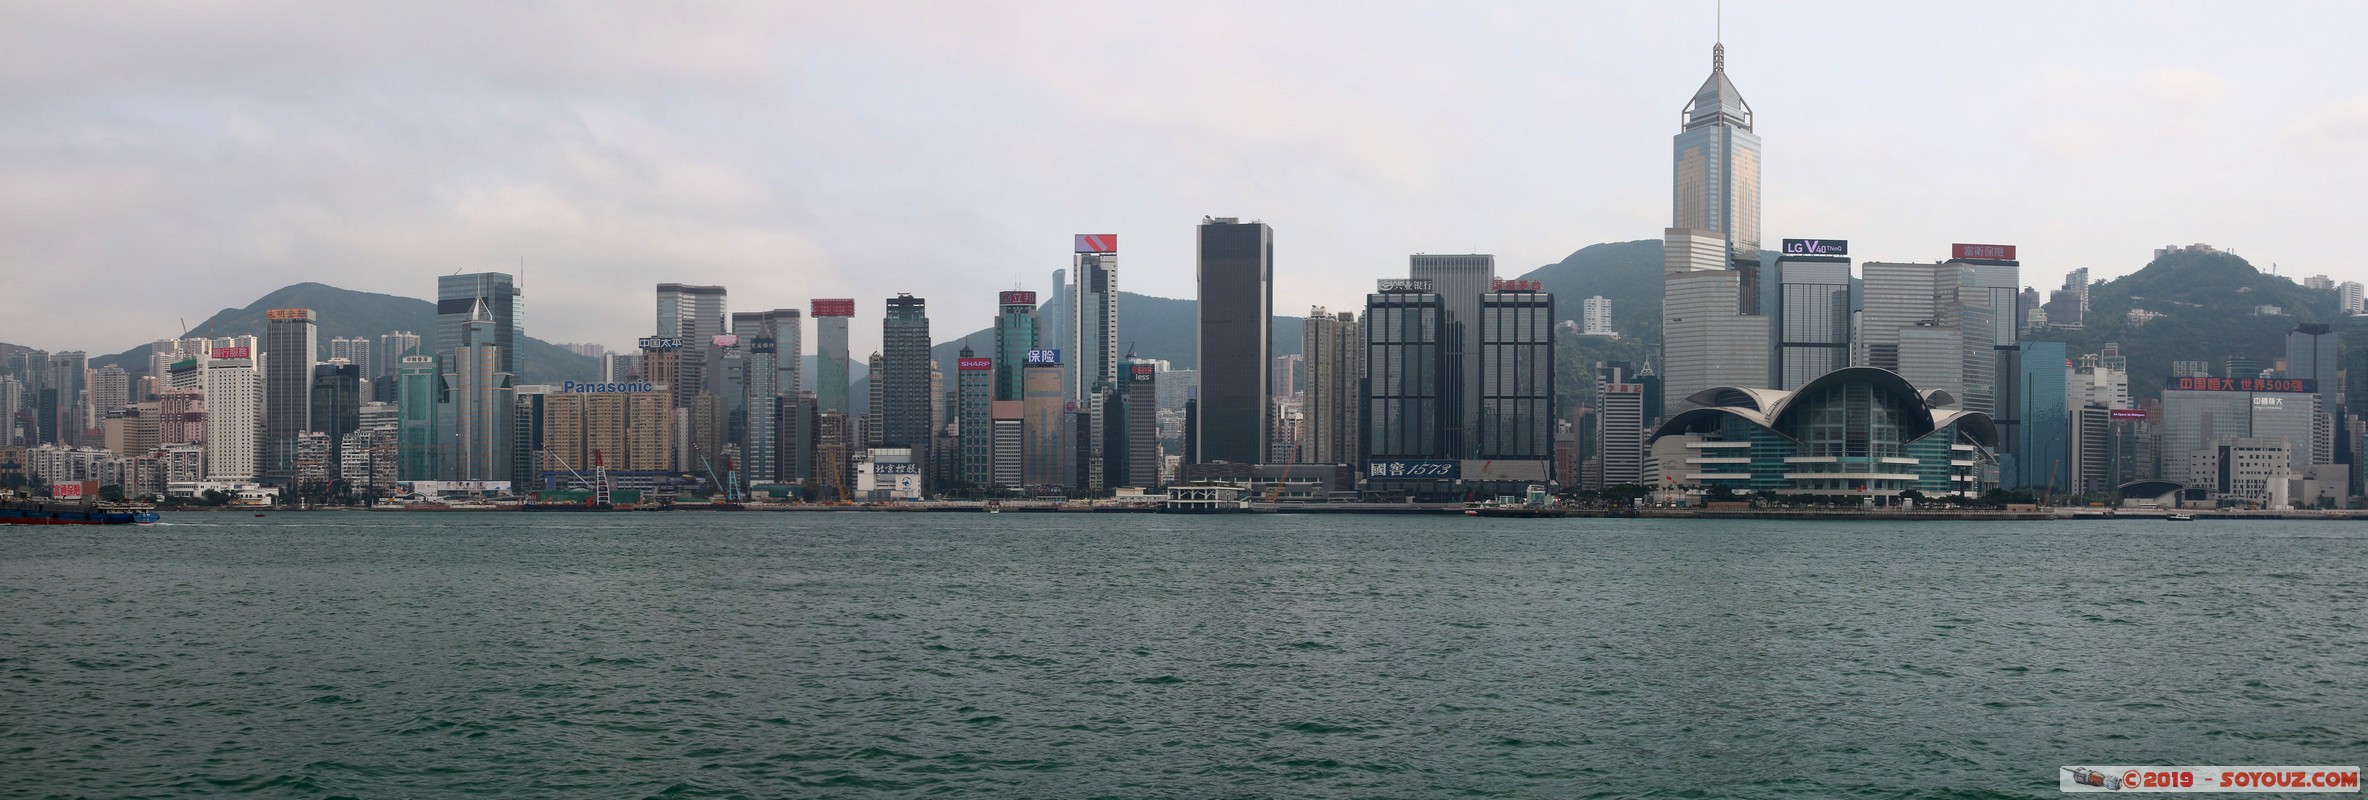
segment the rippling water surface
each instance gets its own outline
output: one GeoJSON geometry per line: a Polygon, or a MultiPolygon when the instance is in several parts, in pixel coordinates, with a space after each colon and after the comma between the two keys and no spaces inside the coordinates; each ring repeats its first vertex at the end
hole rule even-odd
{"type": "Polygon", "coordinates": [[[2359,764],[2368,752],[2368,529],[2349,523],[1806,523],[1273,516],[682,513],[593,515],[313,513],[172,515],[161,527],[68,530],[0,527],[0,797],[741,797],[1011,796],[1024,797],[1895,797],[2052,797],[2059,764],[2359,764]]]}

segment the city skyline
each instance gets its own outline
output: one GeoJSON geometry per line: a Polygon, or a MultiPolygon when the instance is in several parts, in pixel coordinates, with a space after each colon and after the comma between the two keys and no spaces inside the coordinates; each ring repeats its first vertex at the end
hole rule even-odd
{"type": "MultiPolygon", "coordinates": [[[[1190,298],[1191,221],[1231,213],[1277,226],[1276,306],[1354,307],[1361,283],[1415,252],[1495,252],[1514,276],[1590,243],[1651,238],[1667,218],[1664,138],[1678,98],[1699,84],[1716,33],[1708,4],[1463,9],[1364,14],[1298,8],[1252,38],[1230,37],[1247,8],[970,10],[933,15],[771,8],[748,18],[694,11],[656,25],[627,11],[581,10],[560,20],[581,42],[536,57],[389,34],[466,22],[496,40],[536,19],[387,10],[338,16],[296,7],[94,22],[72,9],[30,9],[1,36],[24,61],[0,87],[15,100],[0,120],[1,210],[0,261],[29,296],[64,297],[93,276],[111,288],[109,314],[44,303],[13,317],[0,342],[107,351],[174,334],[161,325],[304,279],[414,297],[433,275],[523,268],[537,339],[624,345],[648,301],[612,289],[667,281],[727,285],[759,306],[793,306],[811,297],[929,295],[945,319],[989,319],[998,289],[1038,289],[1077,230],[1128,236],[1130,291],[1190,298]],[[1101,58],[1102,75],[1076,76],[1031,50],[1101,58]],[[1030,45],[1085,29],[1106,31],[1085,54],[1030,45]],[[1417,42],[1440,55],[1400,62],[1387,55],[1417,42]],[[1115,206],[1081,185],[1124,187],[1115,206]],[[1489,124],[1436,125],[1443,111],[1489,124]],[[796,154],[759,157],[778,137],[796,154]]],[[[1728,67],[1752,97],[1761,134],[1784,143],[1768,163],[1765,236],[1849,237],[1864,260],[1938,260],[1947,241],[2018,241],[2031,285],[2084,265],[2102,279],[2129,273],[2159,245],[2210,240],[2287,274],[2363,278],[2319,231],[2355,216],[2355,127],[2368,102],[2308,62],[2318,37],[2338,37],[2351,7],[2244,9],[2119,5],[1928,10],[1731,3],[1724,11],[1728,67]],[[2187,174],[2163,166],[2237,161],[2246,172],[2187,174]],[[1868,146],[1883,138],[1919,141],[1917,153],[1868,146]],[[2120,126],[2176,135],[2127,137],[2120,126]]],[[[878,349],[859,324],[854,352],[878,349]]]]}

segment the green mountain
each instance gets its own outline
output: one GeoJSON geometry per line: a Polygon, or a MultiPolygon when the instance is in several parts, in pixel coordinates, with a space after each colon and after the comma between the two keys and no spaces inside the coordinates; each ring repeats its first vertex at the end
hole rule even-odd
{"type": "Polygon", "coordinates": [[[2284,356],[2284,338],[2299,323],[2328,323],[2343,331],[2346,345],[2355,345],[2363,318],[2342,318],[2336,292],[2305,287],[2285,278],[2266,274],[2232,253],[2179,250],[2163,255],[2135,273],[2091,286],[2090,307],[2082,329],[2047,328],[2027,336],[2033,340],[2065,342],[2071,354],[2094,353],[2106,342],[2118,342],[2129,361],[2133,396],[2156,397],[2173,360],[2211,361],[2215,374],[2222,374],[2229,356],[2243,356],[2267,370],[2284,356]],[[2162,315],[2142,322],[2131,321],[2133,309],[2162,315]],[[2260,306],[2275,306],[2279,313],[2261,313],[2260,306]]]}
{"type": "MultiPolygon", "coordinates": [[[[326,357],[327,341],[338,337],[363,337],[375,342],[381,334],[404,329],[432,339],[436,321],[435,305],[425,300],[342,289],[310,282],[288,286],[267,294],[244,308],[224,309],[189,330],[188,337],[215,337],[264,334],[264,311],[273,308],[309,308],[315,312],[322,357],[326,357]]],[[[600,370],[596,360],[530,337],[519,346],[520,384],[530,384],[596,380],[600,370]]],[[[145,374],[152,346],[145,344],[119,354],[92,358],[91,367],[114,364],[134,375],[145,374]]]]}

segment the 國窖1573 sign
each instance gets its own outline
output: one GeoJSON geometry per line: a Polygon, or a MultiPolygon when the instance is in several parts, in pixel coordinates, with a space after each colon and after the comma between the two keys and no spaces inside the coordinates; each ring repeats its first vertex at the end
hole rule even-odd
{"type": "Polygon", "coordinates": [[[1792,255],[1848,256],[1848,244],[1846,240],[1796,239],[1782,239],[1783,254],[1792,255]]]}
{"type": "Polygon", "coordinates": [[[1366,463],[1365,475],[1369,479],[1436,480],[1450,481],[1459,479],[1460,463],[1454,460],[1425,460],[1391,459],[1387,460],[1373,460],[1366,463]]]}

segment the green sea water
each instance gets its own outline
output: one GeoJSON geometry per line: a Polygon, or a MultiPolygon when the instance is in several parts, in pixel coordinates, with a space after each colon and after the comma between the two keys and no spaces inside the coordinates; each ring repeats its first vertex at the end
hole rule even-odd
{"type": "Polygon", "coordinates": [[[2074,764],[2357,765],[2368,759],[2368,528],[2341,522],[1844,523],[1094,514],[351,514],[168,514],[166,525],[81,529],[0,527],[0,797],[1776,797],[2056,797],[2056,768],[2074,764]]]}

